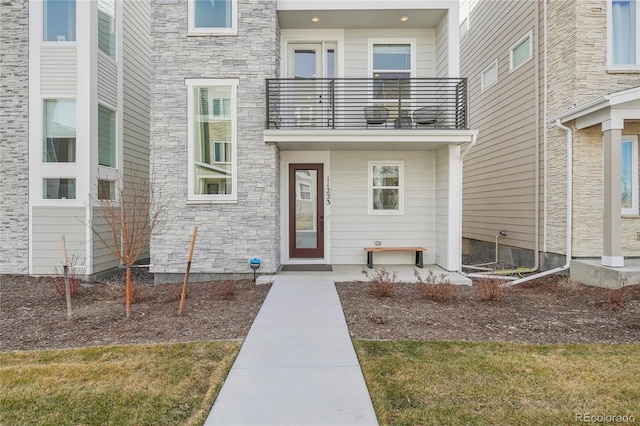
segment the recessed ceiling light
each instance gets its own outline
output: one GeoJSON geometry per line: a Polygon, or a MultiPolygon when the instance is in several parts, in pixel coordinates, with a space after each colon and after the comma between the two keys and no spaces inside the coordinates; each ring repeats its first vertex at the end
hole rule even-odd
{"type": "Polygon", "coordinates": [[[403,22],[409,21],[407,20],[409,19],[408,16],[404,16],[399,19],[403,22]]]}
{"type": "Polygon", "coordinates": [[[319,18],[317,17],[313,17],[312,20],[312,22],[319,22],[319,18]]]}

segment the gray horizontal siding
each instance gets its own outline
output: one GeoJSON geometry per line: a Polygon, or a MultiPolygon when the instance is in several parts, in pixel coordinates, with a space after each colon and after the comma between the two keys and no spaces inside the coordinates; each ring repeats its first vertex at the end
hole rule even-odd
{"type": "Polygon", "coordinates": [[[106,55],[98,52],[98,73],[97,86],[98,100],[106,102],[110,105],[117,107],[117,64],[106,55]]]}
{"type": "MultiPolygon", "coordinates": [[[[92,235],[93,268],[92,272],[95,273],[103,271],[112,268],[117,267],[120,263],[119,259],[109,251],[105,245],[100,240],[97,236],[92,235]]],[[[111,241],[107,238],[111,235],[111,228],[107,223],[101,208],[92,208],[92,226],[107,242],[111,241]]]]}
{"type": "Polygon", "coordinates": [[[77,92],[77,49],[75,45],[58,45],[52,42],[52,44],[41,44],[40,73],[41,93],[44,95],[50,94],[55,95],[75,95],[77,92]]]}
{"type": "Polygon", "coordinates": [[[56,267],[62,266],[61,236],[64,235],[66,244],[68,258],[77,260],[78,264],[72,266],[80,266],[84,264],[86,249],[86,210],[82,207],[33,207],[32,212],[33,274],[56,274],[56,267]]]}

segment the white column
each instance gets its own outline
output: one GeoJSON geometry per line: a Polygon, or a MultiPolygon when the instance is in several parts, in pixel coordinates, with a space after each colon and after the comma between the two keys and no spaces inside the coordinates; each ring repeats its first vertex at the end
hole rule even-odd
{"type": "Polygon", "coordinates": [[[621,238],[621,135],[622,123],[614,123],[614,119],[602,123],[604,152],[603,165],[604,174],[603,179],[603,192],[604,196],[603,211],[603,248],[601,265],[611,267],[624,267],[624,258],[622,255],[621,238]]]}

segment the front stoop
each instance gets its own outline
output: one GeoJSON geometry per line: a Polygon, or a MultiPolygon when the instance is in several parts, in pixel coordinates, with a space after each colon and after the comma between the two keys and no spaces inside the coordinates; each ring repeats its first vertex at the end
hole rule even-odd
{"type": "Polygon", "coordinates": [[[570,264],[570,278],[578,282],[588,285],[596,286],[613,289],[636,284],[640,284],[640,258],[625,258],[625,267],[615,268],[602,266],[599,259],[573,259],[570,264]]]}

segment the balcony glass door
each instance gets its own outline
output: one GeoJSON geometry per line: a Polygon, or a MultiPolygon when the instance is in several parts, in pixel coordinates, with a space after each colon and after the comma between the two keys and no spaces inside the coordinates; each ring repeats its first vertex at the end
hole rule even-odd
{"type": "Polygon", "coordinates": [[[326,78],[334,78],[336,66],[335,55],[335,43],[291,43],[288,49],[288,78],[292,79],[291,86],[287,92],[290,94],[289,106],[294,126],[299,127],[332,127],[333,91],[333,83],[326,78]]]}

